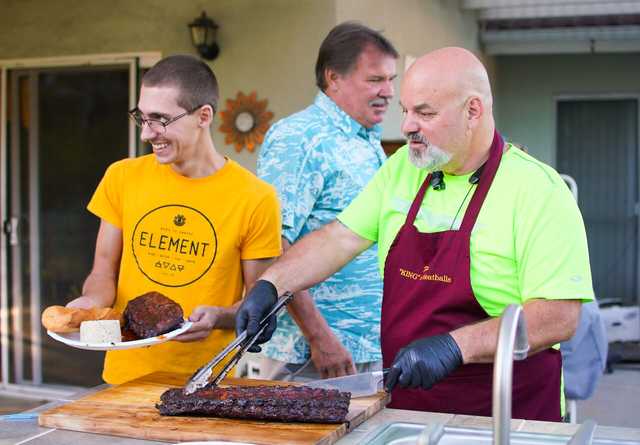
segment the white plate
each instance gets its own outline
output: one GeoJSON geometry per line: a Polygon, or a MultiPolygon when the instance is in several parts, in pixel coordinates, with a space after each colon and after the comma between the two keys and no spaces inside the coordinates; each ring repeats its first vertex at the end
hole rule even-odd
{"type": "Polygon", "coordinates": [[[193,323],[185,320],[179,328],[161,335],[145,339],[135,340],[122,342],[100,343],[89,343],[80,341],[80,332],[64,333],[56,333],[51,331],[47,331],[48,335],[54,339],[73,347],[81,349],[102,351],[130,349],[150,346],[163,343],[187,331],[193,323]]]}

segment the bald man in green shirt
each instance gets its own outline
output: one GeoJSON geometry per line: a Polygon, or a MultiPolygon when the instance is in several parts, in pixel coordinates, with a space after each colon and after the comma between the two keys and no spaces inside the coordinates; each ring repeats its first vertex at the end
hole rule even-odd
{"type": "MultiPolygon", "coordinates": [[[[401,105],[405,114],[402,129],[409,143],[390,158],[364,190],[333,222],[299,242],[264,273],[237,313],[235,329],[256,332],[259,321],[281,293],[306,288],[328,276],[373,243],[379,243],[379,264],[384,280],[381,335],[384,368],[390,368],[385,387],[392,392],[392,408],[491,416],[492,361],[496,348],[500,314],[511,303],[523,305],[531,349],[529,358],[514,364],[513,417],[535,420],[561,421],[561,358],[556,344],[570,338],[576,329],[582,302],[594,299],[584,225],[574,198],[556,171],[505,141],[495,127],[491,89],[486,69],[472,53],[461,48],[443,48],[422,56],[406,71],[401,90],[401,105]]],[[[260,341],[268,339],[274,319],[260,341]]]]}

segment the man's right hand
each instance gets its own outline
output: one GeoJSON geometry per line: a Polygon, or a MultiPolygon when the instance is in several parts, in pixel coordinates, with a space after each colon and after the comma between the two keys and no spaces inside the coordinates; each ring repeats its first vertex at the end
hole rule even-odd
{"type": "Polygon", "coordinates": [[[66,304],[66,307],[73,308],[90,309],[97,306],[95,300],[88,296],[81,296],[66,304]]]}
{"type": "Polygon", "coordinates": [[[342,344],[332,331],[329,331],[328,335],[316,341],[310,341],[311,359],[315,367],[319,372],[322,378],[330,378],[354,374],[356,371],[351,354],[342,344]]]}
{"type": "MultiPolygon", "coordinates": [[[[276,288],[271,282],[264,280],[257,280],[253,287],[245,297],[236,314],[236,336],[240,335],[243,331],[247,330],[247,336],[255,335],[259,329],[261,320],[265,317],[275,304],[278,297],[276,288]]],[[[274,315],[269,318],[267,327],[260,336],[252,347],[247,351],[252,352],[260,352],[261,348],[257,345],[267,342],[271,337],[276,329],[277,323],[276,316],[274,315]]]]}

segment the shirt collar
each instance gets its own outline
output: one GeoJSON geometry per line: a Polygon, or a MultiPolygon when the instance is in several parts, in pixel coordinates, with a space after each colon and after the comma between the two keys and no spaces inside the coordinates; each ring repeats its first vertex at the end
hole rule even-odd
{"type": "Polygon", "coordinates": [[[381,140],[382,129],[380,125],[375,125],[371,128],[366,128],[355,120],[337,105],[334,101],[321,91],[319,91],[315,99],[314,104],[324,111],[329,117],[335,126],[344,132],[350,137],[354,137],[358,136],[371,142],[376,142],[381,140]]]}

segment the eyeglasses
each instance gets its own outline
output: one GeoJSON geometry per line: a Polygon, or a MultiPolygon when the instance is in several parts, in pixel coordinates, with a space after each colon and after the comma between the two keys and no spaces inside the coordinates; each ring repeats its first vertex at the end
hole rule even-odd
{"type": "Polygon", "coordinates": [[[137,107],[129,111],[128,114],[137,127],[142,128],[146,123],[150,129],[156,133],[163,134],[166,132],[166,127],[179,119],[196,111],[205,105],[200,105],[168,120],[153,119],[145,118],[142,112],[137,107]]]}

